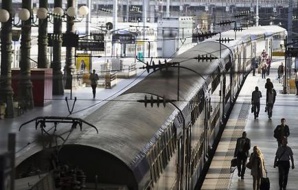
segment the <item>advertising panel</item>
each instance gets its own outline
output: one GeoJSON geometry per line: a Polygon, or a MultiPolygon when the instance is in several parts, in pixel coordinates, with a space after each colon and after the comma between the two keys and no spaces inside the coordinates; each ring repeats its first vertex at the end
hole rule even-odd
{"type": "Polygon", "coordinates": [[[91,55],[87,53],[78,53],[76,57],[76,68],[77,72],[82,74],[85,73],[90,73],[92,68],[91,59],[91,55]]]}

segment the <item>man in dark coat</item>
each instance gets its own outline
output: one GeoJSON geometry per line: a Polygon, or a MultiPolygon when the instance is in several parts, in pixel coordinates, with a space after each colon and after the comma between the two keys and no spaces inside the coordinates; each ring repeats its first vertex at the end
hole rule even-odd
{"type": "Polygon", "coordinates": [[[241,179],[244,179],[244,177],[246,166],[247,159],[249,154],[249,150],[251,145],[250,140],[251,139],[247,138],[247,134],[245,131],[242,133],[242,137],[238,138],[237,141],[235,150],[234,155],[234,157],[237,157],[237,166],[238,174],[239,178],[241,175],[241,179]]]}
{"type": "Polygon", "coordinates": [[[260,92],[258,86],[256,86],[255,89],[256,90],[252,92],[252,96],[251,100],[253,108],[254,115],[254,119],[256,119],[258,117],[260,109],[260,99],[262,96],[261,90],[260,92]]]}
{"type": "Polygon", "coordinates": [[[283,118],[281,119],[281,123],[279,126],[278,124],[274,131],[274,136],[277,140],[278,144],[278,147],[281,146],[282,142],[283,139],[288,137],[290,135],[290,131],[288,125],[285,124],[286,120],[287,119],[283,118]]]}

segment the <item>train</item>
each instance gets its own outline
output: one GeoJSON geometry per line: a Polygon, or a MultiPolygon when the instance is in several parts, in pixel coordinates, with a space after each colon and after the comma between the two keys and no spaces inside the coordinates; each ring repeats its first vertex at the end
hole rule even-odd
{"type": "MultiPolygon", "coordinates": [[[[271,25],[249,27],[239,31],[231,30],[219,33],[203,41],[199,42],[193,47],[169,60],[160,63],[148,64],[145,68],[150,72],[145,78],[112,100],[88,115],[83,119],[97,128],[98,134],[91,128],[85,128],[80,132],[73,131],[71,135],[59,145],[59,151],[56,156],[60,163],[66,163],[72,167],[80,168],[86,176],[86,184],[95,184],[100,189],[121,189],[138,190],[161,189],[196,189],[198,180],[203,177],[203,171],[210,161],[229,115],[246,77],[252,71],[252,62],[265,50],[271,57],[274,51],[280,50],[287,35],[287,31],[282,27],[271,25]]],[[[37,168],[41,171],[53,170],[51,157],[42,150],[33,153],[29,151],[23,156],[23,161],[16,166],[16,175],[23,173],[28,167],[37,168]]]]}

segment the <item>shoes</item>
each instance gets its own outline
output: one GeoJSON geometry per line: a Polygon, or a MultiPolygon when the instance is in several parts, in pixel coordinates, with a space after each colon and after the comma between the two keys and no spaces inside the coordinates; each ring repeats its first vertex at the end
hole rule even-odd
{"type": "Polygon", "coordinates": [[[244,176],[241,176],[241,179],[244,179],[244,176]]]}
{"type": "Polygon", "coordinates": [[[242,176],[240,174],[240,173],[238,173],[238,177],[242,176]]]}

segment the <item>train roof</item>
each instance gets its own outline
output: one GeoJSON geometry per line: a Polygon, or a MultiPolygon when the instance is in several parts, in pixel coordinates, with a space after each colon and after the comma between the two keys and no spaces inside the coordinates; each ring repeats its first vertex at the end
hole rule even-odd
{"type": "Polygon", "coordinates": [[[276,35],[281,35],[279,36],[283,37],[287,36],[287,32],[286,29],[276,25],[269,25],[267,26],[256,26],[245,28],[244,27],[242,31],[237,31],[231,30],[218,34],[209,39],[205,40],[208,41],[213,41],[220,38],[228,38],[233,39],[232,41],[228,42],[232,45],[234,45],[238,43],[246,42],[259,39],[264,39],[264,38],[276,35]]]}
{"type": "Polygon", "coordinates": [[[93,128],[84,129],[82,132],[74,132],[67,142],[66,144],[76,144],[86,146],[93,147],[111,154],[126,164],[129,168],[140,176],[144,175],[148,168],[138,168],[146,166],[146,164],[144,164],[145,156],[148,151],[158,138],[166,126],[165,123],[165,118],[171,118],[175,108],[170,105],[157,107],[156,105],[152,107],[149,104],[146,108],[144,104],[137,101],[140,100],[144,100],[145,93],[132,93],[119,96],[108,102],[99,109],[87,116],[85,120],[96,126],[99,132],[97,135],[93,128]]]}

